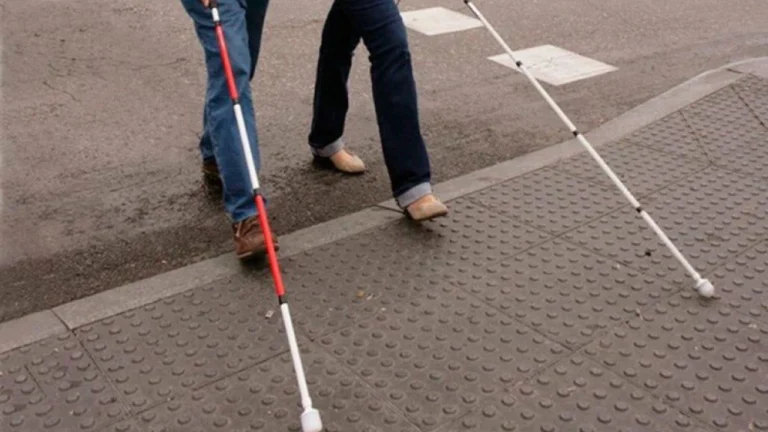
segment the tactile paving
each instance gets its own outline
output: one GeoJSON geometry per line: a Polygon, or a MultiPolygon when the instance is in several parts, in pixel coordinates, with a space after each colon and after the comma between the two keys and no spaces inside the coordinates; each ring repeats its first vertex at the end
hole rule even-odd
{"type": "Polygon", "coordinates": [[[592,184],[584,179],[567,175],[557,169],[547,168],[510,180],[473,195],[471,199],[487,207],[503,213],[542,230],[555,234],[559,234],[615,209],[627,204],[617,191],[592,184]]]}
{"type": "Polygon", "coordinates": [[[752,317],[768,323],[768,243],[762,242],[752,249],[733,259],[728,263],[717,269],[709,276],[716,289],[716,297],[723,300],[728,306],[752,317]]]}
{"type": "Polygon", "coordinates": [[[709,160],[716,165],[730,169],[758,175],[765,176],[765,167],[768,162],[768,129],[760,122],[755,113],[739,95],[735,86],[729,86],[684,109],[683,113],[696,131],[709,156],[709,160]]]}
{"type": "Polygon", "coordinates": [[[708,304],[696,300],[695,294],[685,292],[657,305],[651,310],[584,348],[584,353],[688,415],[698,418],[712,429],[727,431],[768,431],[768,326],[717,303],[708,304]]]}
{"type": "Polygon", "coordinates": [[[749,76],[733,84],[734,90],[751,109],[754,114],[760,119],[764,126],[768,126],[768,80],[759,78],[753,75],[749,76]]]}
{"type": "Polygon", "coordinates": [[[128,421],[123,421],[113,425],[111,425],[99,431],[100,432],[146,432],[141,428],[132,420],[126,420],[128,421]]]}
{"type": "Polygon", "coordinates": [[[77,336],[120,392],[133,412],[140,412],[227,376],[288,350],[279,310],[269,318],[265,317],[269,310],[278,308],[273,293],[264,284],[269,283],[266,277],[261,284],[251,278],[234,283],[226,280],[165,299],[159,302],[78,329],[77,336]]]}
{"type": "MultiPolygon", "coordinates": [[[[710,167],[704,172],[696,174],[685,181],[674,185],[644,199],[641,203],[651,216],[688,260],[701,272],[709,271],[728,260],[731,256],[749,248],[768,234],[768,213],[766,186],[757,180],[710,167]]],[[[638,213],[630,208],[625,208],[564,235],[568,240],[640,270],[688,284],[691,278],[638,213]]]]}
{"type": "Polygon", "coordinates": [[[494,307],[536,329],[548,337],[574,349],[578,348],[614,326],[620,325],[628,319],[637,316],[642,310],[676,292],[680,287],[640,273],[616,262],[593,254],[577,246],[557,240],[550,242],[468,276],[456,282],[458,286],[473,293],[494,307]]]}
{"type": "Polygon", "coordinates": [[[708,432],[699,423],[667,405],[608,370],[581,356],[576,355],[562,360],[539,375],[519,385],[509,393],[496,398],[439,432],[547,432],[553,431],[603,432],[628,431],[637,432],[683,431],[690,432],[708,432]]]}
{"type": "MultiPolygon", "coordinates": [[[[706,160],[678,157],[649,148],[624,142],[601,147],[596,150],[616,175],[635,197],[641,197],[654,191],[686,178],[694,173],[702,171],[708,164],[706,160]]],[[[557,167],[575,176],[586,179],[593,183],[612,188],[613,194],[621,198],[623,203],[628,203],[609,177],[602,170],[594,159],[586,152],[558,163],[557,167]]],[[[651,129],[656,126],[651,125],[646,128],[651,129]]]]}
{"type": "Polygon", "coordinates": [[[75,337],[67,333],[12,352],[0,361],[0,430],[5,432],[78,431],[90,431],[102,429],[121,420],[127,414],[124,405],[75,337]]]}
{"type": "MultiPolygon", "coordinates": [[[[706,150],[684,116],[681,112],[675,112],[637,131],[622,139],[623,142],[654,149],[661,152],[706,161],[707,157],[706,150]]],[[[603,152],[602,147],[598,151],[603,152]]]]}
{"type": "Polygon", "coordinates": [[[321,338],[320,344],[377,390],[384,397],[406,414],[407,418],[424,431],[430,431],[482,404],[483,399],[502,394],[504,390],[569,353],[565,348],[549,340],[455,287],[442,287],[420,299],[415,299],[355,326],[321,338]]]}
{"type": "MultiPolygon", "coordinates": [[[[251,368],[236,375],[208,386],[179,401],[174,401],[141,414],[137,420],[149,432],[203,432],[228,431],[301,432],[300,417],[302,411],[296,379],[290,356],[286,354],[251,368]]],[[[377,397],[374,390],[317,347],[310,345],[302,347],[302,358],[313,406],[320,411],[325,432],[419,432],[392,405],[377,397]]]]}
{"type": "Polygon", "coordinates": [[[547,240],[550,235],[510,219],[465,199],[451,202],[451,213],[448,217],[419,225],[406,222],[395,223],[289,258],[283,265],[284,277],[297,323],[310,337],[315,338],[352,324],[409,299],[446,284],[457,275],[510,256],[547,240]]]}

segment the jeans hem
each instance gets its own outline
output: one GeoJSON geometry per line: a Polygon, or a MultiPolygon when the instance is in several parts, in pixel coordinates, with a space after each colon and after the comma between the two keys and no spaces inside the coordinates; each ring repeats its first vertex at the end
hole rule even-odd
{"type": "Polygon", "coordinates": [[[344,141],[340,138],[335,141],[327,145],[321,147],[316,145],[310,144],[310,148],[313,155],[323,158],[328,158],[332,156],[340,151],[344,148],[344,141]]]}
{"type": "Polygon", "coordinates": [[[432,193],[432,188],[430,183],[426,182],[417,185],[409,189],[405,192],[397,196],[396,199],[398,206],[403,209],[407,207],[419,199],[423,197],[432,193]]]}

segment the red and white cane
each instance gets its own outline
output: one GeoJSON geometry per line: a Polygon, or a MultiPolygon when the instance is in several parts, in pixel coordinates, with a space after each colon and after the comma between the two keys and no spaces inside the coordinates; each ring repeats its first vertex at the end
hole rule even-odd
{"type": "Polygon", "coordinates": [[[210,5],[219,47],[230,95],[233,103],[241,143],[245,156],[254,198],[258,213],[261,228],[266,242],[269,265],[274,282],[276,293],[280,307],[300,392],[301,400],[304,411],[301,416],[301,423],[303,432],[320,432],[322,428],[322,421],[319,413],[312,405],[312,401],[310,397],[288,304],[285,298],[285,291],[269,225],[263,197],[260,191],[259,183],[238,94],[237,88],[233,74],[223,30],[217,0],[211,0],[210,5]]]}

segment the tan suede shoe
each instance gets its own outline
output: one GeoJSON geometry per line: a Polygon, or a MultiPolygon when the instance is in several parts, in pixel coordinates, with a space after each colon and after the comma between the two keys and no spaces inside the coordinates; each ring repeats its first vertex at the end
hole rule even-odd
{"type": "Polygon", "coordinates": [[[448,208],[433,195],[430,194],[423,197],[406,207],[405,214],[411,219],[418,222],[434,219],[434,218],[446,216],[448,213],[448,208]]]}
{"type": "Polygon", "coordinates": [[[364,162],[357,156],[350,153],[347,150],[343,149],[328,158],[334,167],[334,168],[341,172],[349,174],[359,174],[365,172],[366,168],[364,162]]]}

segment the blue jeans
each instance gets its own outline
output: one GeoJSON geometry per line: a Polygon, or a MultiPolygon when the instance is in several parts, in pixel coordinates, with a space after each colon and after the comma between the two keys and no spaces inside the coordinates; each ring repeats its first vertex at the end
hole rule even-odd
{"type": "MultiPolygon", "coordinates": [[[[233,222],[239,222],[257,214],[253,198],[252,189],[231,100],[229,95],[211,13],[199,0],[180,0],[193,21],[196,33],[203,48],[208,77],[203,114],[203,133],[199,144],[203,160],[215,159],[222,177],[224,205],[233,222]]],[[[256,67],[260,49],[262,30],[269,0],[218,0],[219,11],[242,109],[256,169],[260,170],[260,160],[257,130],[250,86],[256,67]]]]}
{"type": "Polygon", "coordinates": [[[343,148],[342,138],[348,106],[347,83],[351,67],[353,54],[361,39],[369,52],[370,70],[376,114],[385,162],[390,178],[392,191],[400,206],[404,207],[431,192],[429,159],[420,128],[416,88],[405,26],[395,2],[391,0],[335,0],[327,17],[323,30],[316,75],[313,114],[309,143],[313,153],[320,157],[329,157],[343,148]]]}

